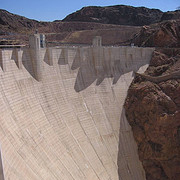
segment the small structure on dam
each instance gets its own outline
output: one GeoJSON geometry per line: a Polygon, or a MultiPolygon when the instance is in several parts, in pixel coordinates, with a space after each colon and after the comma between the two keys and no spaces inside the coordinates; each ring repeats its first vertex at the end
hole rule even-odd
{"type": "Polygon", "coordinates": [[[92,46],[93,44],[93,48],[94,47],[102,46],[102,37],[100,36],[95,36],[93,39],[92,46]]]}
{"type": "Polygon", "coordinates": [[[154,48],[127,47],[105,47],[101,45],[101,38],[96,38],[93,42],[93,46],[77,47],[73,46],[47,47],[43,44],[44,39],[38,33],[30,37],[30,47],[23,47],[18,49],[4,48],[0,50],[0,60],[1,64],[0,73],[0,112],[1,116],[0,121],[0,136],[3,167],[5,180],[61,180],[145,180],[145,174],[137,154],[137,147],[134,140],[131,129],[127,121],[123,107],[124,101],[130,84],[134,76],[134,72],[143,73],[147,67],[151,58],[154,48]]]}

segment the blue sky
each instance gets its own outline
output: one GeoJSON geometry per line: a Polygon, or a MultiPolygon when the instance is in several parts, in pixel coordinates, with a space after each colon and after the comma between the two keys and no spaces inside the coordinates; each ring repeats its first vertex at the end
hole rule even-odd
{"type": "Polygon", "coordinates": [[[163,11],[167,11],[176,10],[177,7],[180,6],[180,0],[64,0],[66,1],[58,0],[0,0],[0,9],[4,9],[10,12],[27,17],[28,18],[34,19],[42,21],[51,21],[59,19],[59,20],[62,19],[69,14],[80,9],[85,6],[102,6],[117,5],[121,4],[135,6],[135,7],[144,6],[150,8],[154,8],[159,9],[163,11]]]}

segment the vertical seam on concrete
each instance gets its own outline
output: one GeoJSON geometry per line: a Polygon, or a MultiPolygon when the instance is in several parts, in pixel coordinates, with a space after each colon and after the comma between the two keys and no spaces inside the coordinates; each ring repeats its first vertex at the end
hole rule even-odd
{"type": "MultiPolygon", "coordinates": [[[[4,92],[4,89],[1,81],[0,84],[2,91],[0,91],[4,94],[3,95],[2,97],[6,105],[7,106],[8,106],[11,113],[12,118],[17,122],[17,119],[14,115],[13,111],[9,103],[9,101],[8,101],[4,92]]],[[[29,165],[25,165],[28,166],[35,176],[37,175],[33,172],[33,171],[31,167],[29,165]]],[[[10,143],[14,148],[14,146],[10,141],[10,143]]],[[[24,159],[20,156],[23,160],[24,162],[24,159]]]]}
{"type": "MultiPolygon", "coordinates": [[[[82,126],[80,122],[78,123],[80,123],[80,127],[81,126],[89,141],[97,156],[105,170],[107,171],[107,170],[104,165],[104,164],[96,151],[90,140],[88,136],[84,130],[84,128],[82,126]]],[[[101,134],[99,132],[98,128],[95,126],[94,126],[96,129],[99,135],[99,137],[103,138],[102,137],[101,134]]],[[[83,99],[84,103],[86,103],[83,96],[82,97],[81,93],[79,93],[80,95],[83,99]]],[[[90,113],[91,119],[92,119],[94,124],[95,124],[94,119],[93,119],[91,114],[90,113]]],[[[111,178],[108,172],[107,173],[110,178],[111,178]]],[[[78,121],[79,121],[79,117],[78,119],[77,117],[78,121]]],[[[63,84],[64,86],[64,81],[63,84]]]]}

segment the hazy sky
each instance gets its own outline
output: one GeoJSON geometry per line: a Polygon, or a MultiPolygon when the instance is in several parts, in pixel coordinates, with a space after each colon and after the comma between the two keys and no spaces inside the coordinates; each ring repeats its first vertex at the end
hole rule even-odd
{"type": "Polygon", "coordinates": [[[27,17],[28,18],[44,21],[51,21],[59,19],[62,19],[67,15],[71,13],[80,9],[85,6],[101,6],[118,5],[122,4],[125,5],[129,5],[137,7],[142,6],[159,9],[163,11],[167,11],[176,10],[177,7],[180,6],[180,0],[0,0],[0,9],[4,9],[10,12],[27,17]]]}

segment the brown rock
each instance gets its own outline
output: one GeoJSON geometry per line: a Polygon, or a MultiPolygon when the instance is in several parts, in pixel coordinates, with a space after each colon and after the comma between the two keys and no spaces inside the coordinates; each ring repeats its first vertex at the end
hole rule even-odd
{"type": "Polygon", "coordinates": [[[152,25],[151,25],[147,28],[142,28],[142,29],[139,34],[138,33],[132,41],[135,45],[141,46],[158,47],[180,47],[180,21],[178,20],[171,20],[173,21],[168,21],[152,25]]]}
{"type": "Polygon", "coordinates": [[[163,13],[160,10],[156,9],[151,9],[143,7],[136,7],[121,5],[118,5],[114,6],[109,6],[105,7],[93,6],[85,7],[80,10],[73,13],[67,16],[63,21],[72,21],[91,22],[95,22],[107,24],[108,24],[131,25],[136,26],[148,25],[154,23],[159,22],[163,13]]]}
{"type": "Polygon", "coordinates": [[[167,64],[167,60],[168,56],[163,53],[162,53],[158,51],[154,51],[153,54],[150,64],[152,66],[156,66],[154,67],[165,65],[163,64],[167,64]]]}
{"type": "MultiPolygon", "coordinates": [[[[132,127],[133,133],[138,146],[138,151],[140,160],[141,160],[145,170],[147,180],[175,180],[180,179],[180,79],[171,79],[158,83],[154,83],[145,79],[142,77],[136,77],[129,89],[127,98],[125,104],[127,118],[129,122],[132,127]]],[[[149,67],[145,73],[150,76],[158,76],[155,71],[159,68],[163,66],[167,66],[161,73],[162,75],[172,73],[176,70],[180,69],[179,62],[180,64],[180,59],[177,53],[168,51],[167,54],[165,50],[161,50],[161,52],[154,52],[151,63],[151,67],[149,67]]]]}

